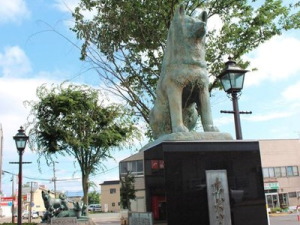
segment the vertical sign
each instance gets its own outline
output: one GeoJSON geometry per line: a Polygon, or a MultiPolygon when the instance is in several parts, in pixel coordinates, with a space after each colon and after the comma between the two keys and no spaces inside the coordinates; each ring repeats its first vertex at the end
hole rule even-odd
{"type": "Polygon", "coordinates": [[[226,170],[206,170],[206,174],[207,192],[209,212],[210,225],[231,225],[231,215],[229,197],[227,174],[226,170]]]}

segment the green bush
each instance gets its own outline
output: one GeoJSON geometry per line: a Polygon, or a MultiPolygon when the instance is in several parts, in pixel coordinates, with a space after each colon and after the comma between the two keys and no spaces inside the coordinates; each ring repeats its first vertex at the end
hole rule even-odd
{"type": "Polygon", "coordinates": [[[277,208],[271,208],[271,213],[282,212],[282,209],[279,207],[275,207],[277,208]]]}

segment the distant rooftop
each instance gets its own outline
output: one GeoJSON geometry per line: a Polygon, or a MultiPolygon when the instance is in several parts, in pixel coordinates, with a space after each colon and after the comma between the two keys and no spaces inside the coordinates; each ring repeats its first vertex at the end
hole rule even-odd
{"type": "Polygon", "coordinates": [[[107,185],[118,184],[121,182],[118,180],[114,180],[110,181],[105,181],[101,184],[99,185],[107,185]]]}

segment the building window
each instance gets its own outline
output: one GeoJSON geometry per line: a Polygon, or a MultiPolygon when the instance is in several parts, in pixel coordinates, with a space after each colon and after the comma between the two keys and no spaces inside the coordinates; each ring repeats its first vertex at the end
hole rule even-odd
{"type": "Polygon", "coordinates": [[[299,176],[298,166],[297,168],[297,166],[293,166],[293,175],[295,176],[299,176]]]}
{"type": "Polygon", "coordinates": [[[112,206],[113,207],[115,207],[115,203],[113,201],[112,206]]]}
{"type": "Polygon", "coordinates": [[[266,178],[283,177],[299,176],[299,171],[297,166],[287,166],[285,167],[269,167],[263,168],[263,177],[266,178]]]}
{"type": "Polygon", "coordinates": [[[269,177],[275,177],[274,167],[273,169],[272,167],[267,169],[269,169],[269,177]]]}
{"type": "Polygon", "coordinates": [[[268,178],[269,177],[268,168],[263,168],[263,176],[264,178],[268,178]]]}
{"type": "Polygon", "coordinates": [[[287,169],[287,176],[293,176],[293,167],[292,166],[288,166],[287,169]]]}
{"type": "Polygon", "coordinates": [[[282,177],[286,177],[286,167],[281,167],[281,175],[282,177]]]}
{"type": "Polygon", "coordinates": [[[111,188],[110,190],[110,194],[115,194],[116,192],[116,188],[111,188]]]}
{"type": "Polygon", "coordinates": [[[270,168],[263,168],[263,174],[264,178],[275,177],[275,175],[274,168],[272,167],[268,167],[270,168]]]}
{"type": "Polygon", "coordinates": [[[298,176],[299,175],[298,171],[298,167],[296,166],[288,166],[287,169],[287,176],[298,176]]]}
{"type": "Polygon", "coordinates": [[[275,177],[281,177],[281,167],[275,167],[274,169],[275,173],[275,177]]]}
{"type": "Polygon", "coordinates": [[[123,174],[127,174],[128,171],[134,175],[143,175],[143,161],[141,160],[135,160],[137,161],[133,161],[121,162],[120,165],[120,173],[123,174]]]}
{"type": "Polygon", "coordinates": [[[296,192],[290,192],[288,193],[289,197],[290,198],[296,198],[297,196],[296,192]]]}

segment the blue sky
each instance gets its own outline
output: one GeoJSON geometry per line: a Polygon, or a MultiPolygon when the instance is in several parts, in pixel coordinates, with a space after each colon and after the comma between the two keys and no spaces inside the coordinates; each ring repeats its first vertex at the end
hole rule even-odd
{"type": "MultiPolygon", "coordinates": [[[[91,71],[85,72],[90,66],[79,60],[80,52],[70,42],[52,30],[54,29],[73,42],[79,44],[74,33],[68,29],[72,21],[70,9],[76,4],[76,0],[37,0],[33,1],[23,0],[0,0],[1,5],[0,10],[0,121],[2,125],[4,136],[4,145],[3,170],[17,174],[18,170],[17,165],[9,164],[9,162],[17,161],[18,157],[12,137],[16,134],[20,126],[25,124],[29,111],[22,103],[26,100],[35,100],[36,87],[44,83],[60,83],[66,80],[73,82],[85,83],[99,88],[100,82],[96,74],[91,71]]],[[[300,32],[295,30],[284,33],[281,37],[275,37],[246,56],[252,62],[252,66],[258,68],[257,72],[247,73],[244,88],[239,101],[240,110],[254,112],[250,115],[241,115],[242,130],[244,139],[295,139],[300,137],[300,122],[299,118],[300,106],[300,65],[299,61],[300,43],[300,32]]],[[[219,110],[232,110],[232,102],[223,91],[214,91],[211,99],[214,122],[221,132],[226,132],[235,137],[233,114],[221,114],[219,110]]],[[[42,174],[37,169],[36,155],[27,148],[22,159],[33,163],[23,166],[23,183],[35,181],[46,185],[49,189],[53,189],[53,182],[49,182],[53,176],[53,167],[49,167],[42,161],[42,174]]],[[[118,162],[133,153],[129,151],[119,152],[114,152],[115,160],[104,162],[108,171],[90,178],[98,184],[104,181],[118,178],[118,162]]],[[[74,167],[72,162],[75,160],[70,157],[58,158],[59,163],[56,164],[56,177],[60,180],[80,177],[79,167],[74,167]]],[[[57,181],[57,189],[64,191],[76,191],[81,190],[80,180],[66,181],[57,181]]],[[[11,195],[11,175],[4,174],[2,188],[6,195],[11,195]]]]}

